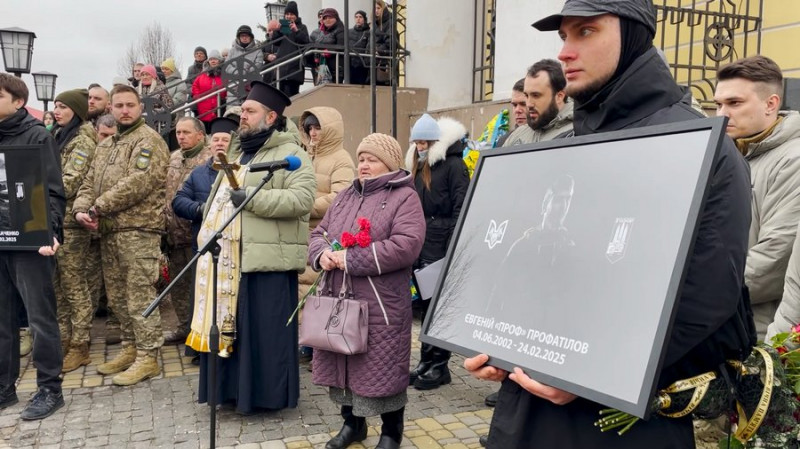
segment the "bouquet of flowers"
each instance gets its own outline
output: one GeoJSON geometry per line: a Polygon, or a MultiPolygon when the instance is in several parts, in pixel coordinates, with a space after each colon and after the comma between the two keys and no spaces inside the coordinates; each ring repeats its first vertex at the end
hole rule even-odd
{"type": "MultiPolygon", "coordinates": [[[[363,248],[369,246],[372,241],[369,233],[371,228],[371,223],[366,217],[360,217],[357,219],[358,229],[355,234],[346,231],[342,233],[341,239],[341,243],[335,239],[331,241],[327,232],[323,232],[323,237],[329,245],[332,251],[339,251],[351,247],[358,246],[363,248]]],[[[320,281],[325,271],[322,271],[316,278],[314,282],[310,288],[299,302],[298,305],[287,322],[287,326],[291,323],[294,318],[304,306],[306,301],[309,296],[315,294],[320,281]]]]}
{"type": "MultiPolygon", "coordinates": [[[[679,381],[658,392],[651,405],[651,411],[662,417],[675,418],[690,415],[699,419],[712,419],[727,415],[732,425],[733,437],[729,446],[727,439],[719,442],[720,448],[800,449],[798,437],[800,430],[800,325],[796,325],[790,332],[778,334],[768,344],[761,342],[744,362],[728,361],[725,373],[708,372],[692,378],[679,381]],[[730,379],[736,387],[733,394],[726,379],[730,379]],[[735,410],[731,410],[731,403],[735,403],[735,410]]],[[[612,409],[600,411],[601,417],[595,424],[601,431],[616,430],[621,436],[639,420],[635,416],[612,409]]]]}

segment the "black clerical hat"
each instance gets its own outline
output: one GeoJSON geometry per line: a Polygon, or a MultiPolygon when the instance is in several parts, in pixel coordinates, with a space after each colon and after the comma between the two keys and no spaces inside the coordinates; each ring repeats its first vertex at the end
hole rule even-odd
{"type": "Polygon", "coordinates": [[[247,97],[247,100],[253,100],[258,102],[270,109],[274,111],[279,115],[283,115],[284,109],[291,104],[291,99],[281,91],[270,85],[260,81],[253,81],[250,85],[250,91],[247,97]]]}
{"type": "Polygon", "coordinates": [[[239,123],[235,120],[228,117],[219,117],[212,120],[210,124],[210,134],[221,133],[229,133],[238,129],[239,123]]]}

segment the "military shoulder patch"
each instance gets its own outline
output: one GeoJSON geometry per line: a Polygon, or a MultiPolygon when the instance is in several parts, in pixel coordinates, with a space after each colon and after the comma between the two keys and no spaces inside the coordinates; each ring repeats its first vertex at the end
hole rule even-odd
{"type": "Polygon", "coordinates": [[[144,170],[148,168],[150,163],[152,152],[150,149],[142,149],[137,159],[136,163],[136,167],[141,170],[144,170]]]}
{"type": "Polygon", "coordinates": [[[86,166],[88,155],[81,151],[77,150],[72,153],[71,162],[74,169],[79,170],[83,170],[86,166]]]}

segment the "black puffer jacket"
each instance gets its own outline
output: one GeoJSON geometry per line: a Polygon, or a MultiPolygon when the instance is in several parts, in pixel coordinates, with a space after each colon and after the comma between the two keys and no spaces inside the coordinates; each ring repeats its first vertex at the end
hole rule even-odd
{"type": "Polygon", "coordinates": [[[368,66],[367,59],[366,57],[355,56],[354,54],[369,54],[370,25],[366,23],[362,26],[356,26],[348,31],[349,49],[351,53],[351,65],[355,67],[363,67],[368,66]]]}
{"type": "MultiPolygon", "coordinates": [[[[749,299],[742,289],[750,219],[750,184],[747,164],[727,137],[712,167],[710,186],[704,209],[700,211],[699,226],[668,340],[657,387],[662,388],[675,381],[713,370],[726,359],[740,357],[739,352],[749,353],[746,333],[754,330],[751,316],[747,317],[749,299]]],[[[621,437],[614,432],[601,433],[593,424],[604,406],[580,397],[562,407],[528,393],[508,378],[503,382],[490,429],[488,448],[542,448],[557,447],[567,449],[634,448],[665,449],[694,447],[692,420],[688,417],[676,419],[656,418],[639,422],[621,437]]],[[[603,101],[590,101],[575,108],[574,135],[583,135],[692,120],[702,117],[691,106],[654,49],[651,48],[634,62],[614,83],[605,87],[603,101]]]]}
{"type": "MultiPolygon", "coordinates": [[[[50,224],[50,229],[57,238],[63,243],[63,235],[62,231],[66,202],[63,185],[59,151],[53,138],[41,122],[33,117],[24,108],[0,122],[0,148],[15,145],[35,145],[45,147],[42,156],[44,160],[46,183],[49,194],[50,224]]],[[[8,170],[6,173],[8,177],[7,181],[10,186],[16,182],[26,182],[25,173],[8,170]]],[[[6,163],[10,165],[11,152],[6,157],[6,163]]]]}
{"type": "Polygon", "coordinates": [[[426,160],[414,165],[416,145],[412,144],[406,155],[406,166],[414,175],[414,183],[422,204],[426,222],[426,238],[416,266],[423,266],[445,257],[448,245],[458,219],[469,184],[469,175],[463,159],[464,139],[466,132],[465,126],[453,119],[444,117],[437,122],[441,131],[441,139],[430,147],[426,160]],[[423,164],[427,164],[431,171],[430,190],[425,187],[422,177],[423,164]]]}
{"type": "MultiPolygon", "coordinates": [[[[372,25],[377,27],[375,31],[376,41],[375,43],[378,54],[386,56],[391,54],[392,24],[392,14],[387,7],[383,11],[381,17],[372,25]]],[[[395,49],[397,49],[399,45],[399,35],[395,30],[394,34],[395,38],[395,49]]]]}

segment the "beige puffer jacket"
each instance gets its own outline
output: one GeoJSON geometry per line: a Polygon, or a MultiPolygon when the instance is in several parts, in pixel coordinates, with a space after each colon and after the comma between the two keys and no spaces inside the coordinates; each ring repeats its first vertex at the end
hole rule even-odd
{"type": "Polygon", "coordinates": [[[793,111],[780,113],[781,122],[776,126],[770,136],[759,142],[747,145],[744,154],[750,166],[752,190],[751,212],[752,216],[749,237],[749,247],[745,272],[745,281],[749,289],[759,339],[764,338],[768,326],[772,321],[784,292],[784,278],[800,219],[800,113],[793,111]]]}

